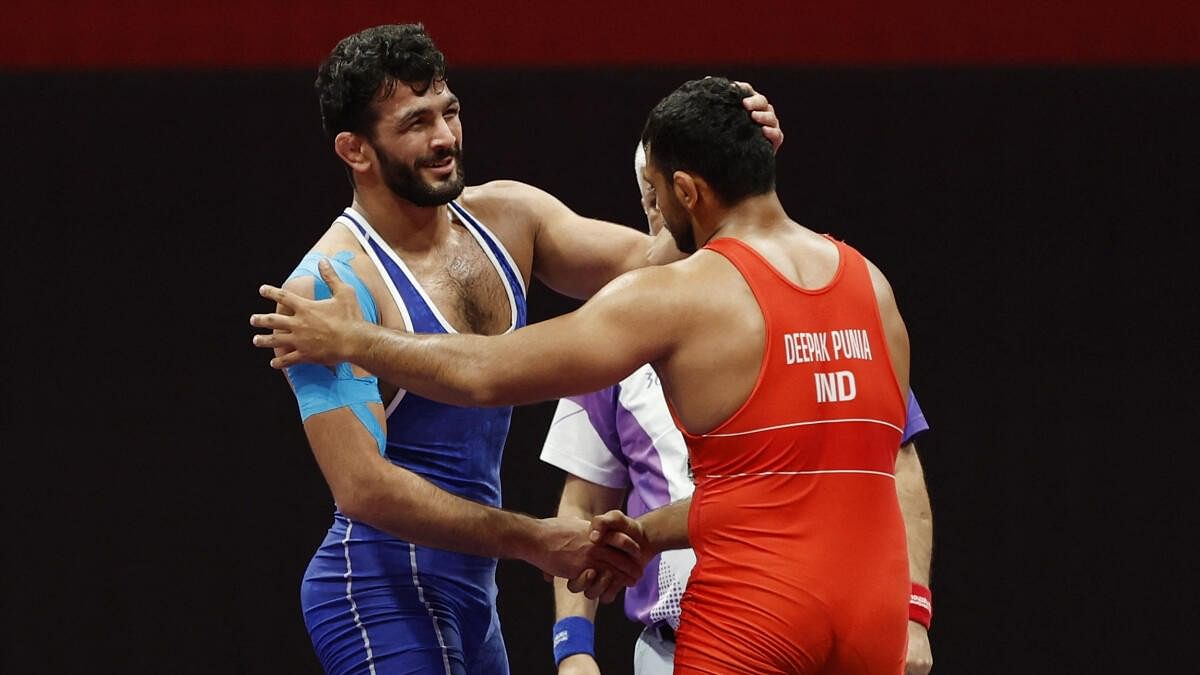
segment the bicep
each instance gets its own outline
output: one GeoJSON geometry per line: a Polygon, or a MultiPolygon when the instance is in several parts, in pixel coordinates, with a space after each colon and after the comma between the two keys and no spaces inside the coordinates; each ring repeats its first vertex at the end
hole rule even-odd
{"type": "Polygon", "coordinates": [[[510,403],[527,403],[591,392],[618,382],[643,364],[657,361],[672,348],[672,332],[669,328],[674,313],[664,306],[664,294],[653,290],[654,281],[641,277],[654,268],[623,277],[608,286],[576,311],[532,325],[500,338],[481,338],[485,340],[504,340],[505,348],[491,352],[493,370],[503,382],[500,400],[510,403]]]}
{"type": "Polygon", "coordinates": [[[374,475],[379,463],[384,461],[380,450],[382,430],[384,426],[384,411],[381,403],[363,405],[360,411],[348,406],[333,409],[307,417],[304,422],[304,430],[315,458],[337,502],[341,503],[362,491],[363,481],[368,477],[374,475]],[[375,430],[363,421],[364,415],[374,421],[375,430]]]}
{"type": "MultiPolygon", "coordinates": [[[[350,261],[355,257],[352,252],[342,251],[334,255],[328,255],[314,251],[306,255],[282,285],[283,289],[303,298],[311,300],[326,300],[332,296],[332,291],[326,282],[321,278],[318,266],[320,260],[329,260],[339,278],[354,289],[363,319],[375,323],[379,323],[379,312],[374,300],[374,296],[352,266],[350,261]]],[[[339,369],[346,365],[355,377],[371,377],[371,374],[356,365],[340,364],[339,369]]],[[[289,315],[294,313],[291,309],[281,304],[276,304],[276,312],[289,315]]],[[[275,348],[275,357],[282,356],[284,352],[281,348],[275,348]]]]}
{"type": "Polygon", "coordinates": [[[902,392],[909,392],[910,346],[907,329],[899,310],[892,288],[883,273],[869,260],[868,264],[876,294],[876,300],[894,371],[902,392]]]}
{"type": "Polygon", "coordinates": [[[534,275],[553,290],[576,299],[586,299],[622,273],[645,266],[647,262],[652,240],[649,235],[630,227],[580,216],[553,197],[543,194],[533,198],[531,207],[535,210],[537,224],[534,253],[534,275]]]}
{"type": "MultiPolygon", "coordinates": [[[[298,364],[284,370],[295,396],[310,442],[315,438],[324,445],[331,420],[338,420],[336,426],[374,450],[377,455],[383,454],[386,432],[377,378],[355,366],[344,362],[331,367],[320,364],[298,364]]],[[[373,299],[344,256],[329,257],[313,253],[306,256],[284,285],[285,289],[311,299],[330,298],[330,289],[317,272],[316,263],[323,258],[330,259],[341,279],[355,288],[364,317],[370,320],[378,319],[373,299]]],[[[331,443],[336,443],[337,432],[333,432],[331,443]]]]}

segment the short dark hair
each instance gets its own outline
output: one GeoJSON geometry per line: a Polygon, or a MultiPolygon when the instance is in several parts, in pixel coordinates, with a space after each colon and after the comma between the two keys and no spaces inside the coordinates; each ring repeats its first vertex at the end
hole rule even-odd
{"type": "Polygon", "coordinates": [[[315,85],[318,93],[323,126],[327,135],[332,138],[344,130],[371,136],[377,113],[371,104],[375,100],[385,100],[390,97],[398,83],[406,83],[420,95],[433,86],[436,92],[445,81],[445,59],[421,23],[384,25],[368,28],[341,40],[319,67],[315,85]]]}
{"type": "Polygon", "coordinates": [[[747,197],[768,193],[774,188],[775,164],[773,148],[741,102],[749,92],[725,78],[713,77],[686,82],[658,103],[649,115],[640,140],[649,150],[651,163],[668,177],[679,170],[692,172],[704,178],[724,203],[730,205],[747,197]]]}

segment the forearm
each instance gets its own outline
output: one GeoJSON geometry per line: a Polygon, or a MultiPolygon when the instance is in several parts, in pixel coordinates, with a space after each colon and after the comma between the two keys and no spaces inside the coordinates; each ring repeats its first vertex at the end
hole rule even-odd
{"type": "Polygon", "coordinates": [[[594,622],[598,600],[588,598],[582,593],[573,593],[567,589],[568,579],[556,578],[554,582],[555,616],[556,620],[571,616],[580,616],[594,622]]]}
{"type": "Polygon", "coordinates": [[[539,521],[525,515],[491,507],[459,497],[443,490],[410,471],[383,462],[380,473],[360,486],[361,492],[350,502],[352,506],[338,504],[347,517],[364,522],[391,535],[416,544],[485,557],[530,560],[538,545],[539,521]]]}
{"type": "Polygon", "coordinates": [[[541,223],[535,239],[534,274],[542,283],[558,293],[584,301],[621,274],[658,262],[669,262],[669,249],[663,249],[664,239],[657,239],[637,229],[578,216],[560,204],[547,202],[539,216],[541,223]]]}
{"type": "Polygon", "coordinates": [[[914,445],[910,443],[901,448],[896,465],[896,481],[900,507],[905,526],[911,581],[927,586],[930,582],[933,530],[931,506],[921,464],[914,445]]]}
{"type": "Polygon", "coordinates": [[[688,531],[688,516],[691,504],[690,497],[650,511],[637,519],[641,525],[650,549],[654,554],[667,550],[684,549],[690,547],[688,531]]]}
{"type": "MultiPolygon", "coordinates": [[[[474,335],[427,335],[402,332],[361,321],[347,340],[347,359],[395,385],[436,401],[467,407],[483,407],[501,405],[497,392],[502,389],[510,366],[506,363],[505,336],[489,337],[474,335]]],[[[505,401],[513,404],[533,401],[505,401]]]]}
{"type": "MultiPolygon", "coordinates": [[[[380,454],[376,440],[350,409],[343,407],[312,416],[304,421],[305,432],[319,467],[341,512],[349,518],[366,523],[401,539],[423,545],[489,557],[525,558],[539,529],[538,521],[523,515],[489,507],[448,493],[407,469],[394,465],[380,454]]],[[[371,413],[382,417],[382,406],[374,405],[371,413]]]]}
{"type": "Polygon", "coordinates": [[[338,338],[337,360],[349,360],[390,383],[433,400],[467,407],[486,407],[527,404],[596,390],[620,380],[642,364],[658,359],[668,348],[667,338],[646,328],[651,325],[662,327],[661,305],[665,303],[657,283],[643,271],[617,281],[576,311],[496,336],[460,334],[426,335],[395,331],[362,321],[350,322],[338,338]]]}

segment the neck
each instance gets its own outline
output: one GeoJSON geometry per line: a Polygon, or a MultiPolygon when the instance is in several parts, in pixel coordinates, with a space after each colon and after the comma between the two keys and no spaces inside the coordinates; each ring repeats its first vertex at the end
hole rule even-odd
{"type": "Polygon", "coordinates": [[[431,248],[445,237],[449,227],[449,206],[422,207],[398,197],[388,189],[356,189],[351,206],[366,218],[374,230],[393,248],[416,251],[431,248]]]}
{"type": "Polygon", "coordinates": [[[723,236],[740,237],[751,232],[764,230],[792,224],[775,192],[746,198],[730,207],[719,206],[706,213],[694,213],[694,232],[698,247],[702,247],[714,238],[723,236]]]}

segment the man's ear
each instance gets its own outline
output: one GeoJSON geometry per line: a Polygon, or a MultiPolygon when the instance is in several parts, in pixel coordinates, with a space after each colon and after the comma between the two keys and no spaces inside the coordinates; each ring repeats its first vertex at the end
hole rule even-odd
{"type": "Polygon", "coordinates": [[[689,211],[693,210],[699,201],[700,195],[696,177],[684,171],[675,171],[672,176],[672,186],[676,197],[681,204],[689,211]]]}
{"type": "Polygon", "coordinates": [[[373,148],[359,135],[352,132],[345,131],[338,133],[334,140],[334,151],[354,172],[366,172],[374,162],[373,148]]]}

